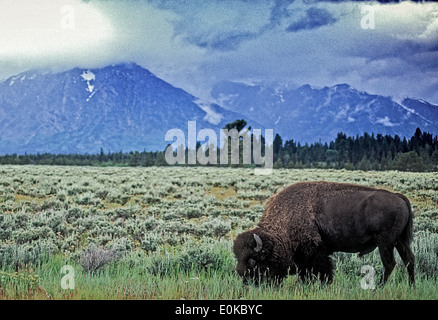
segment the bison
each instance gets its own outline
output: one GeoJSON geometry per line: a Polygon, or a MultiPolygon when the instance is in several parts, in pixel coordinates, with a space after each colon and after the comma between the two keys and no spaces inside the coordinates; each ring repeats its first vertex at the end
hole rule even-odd
{"type": "Polygon", "coordinates": [[[233,249],[237,260],[236,272],[243,277],[245,284],[249,278],[257,283],[266,278],[279,283],[288,275],[297,273],[303,281],[314,276],[324,282],[332,282],[334,267],[330,255],[335,252],[359,253],[359,257],[371,252],[377,247],[384,267],[382,285],[387,281],[395,265],[394,248],[396,248],[407,268],[410,284],[414,284],[414,256],[410,247],[413,237],[413,215],[410,202],[404,195],[370,187],[351,184],[318,181],[314,182],[301,182],[291,185],[269,199],[257,228],[239,234],[235,240],[233,249]]]}

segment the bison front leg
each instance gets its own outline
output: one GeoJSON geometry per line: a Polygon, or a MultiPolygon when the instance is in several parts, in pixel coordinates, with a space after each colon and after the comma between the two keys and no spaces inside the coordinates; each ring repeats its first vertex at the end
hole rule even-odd
{"type": "Polygon", "coordinates": [[[320,280],[323,283],[332,283],[334,273],[333,272],[334,267],[333,263],[331,259],[328,255],[322,253],[318,253],[308,258],[308,264],[303,268],[299,270],[299,274],[302,281],[306,282],[307,279],[312,280],[316,278],[320,280]]]}
{"type": "Polygon", "coordinates": [[[394,247],[390,246],[385,246],[387,247],[379,247],[379,251],[383,265],[384,269],[384,272],[383,277],[381,281],[381,285],[384,285],[387,281],[393,270],[396,264],[396,262],[394,256],[394,247]]]}
{"type": "Polygon", "coordinates": [[[333,279],[333,271],[334,267],[333,263],[331,259],[328,255],[323,254],[319,255],[318,255],[317,259],[314,260],[313,274],[319,278],[321,282],[326,283],[331,283],[333,279]]]}

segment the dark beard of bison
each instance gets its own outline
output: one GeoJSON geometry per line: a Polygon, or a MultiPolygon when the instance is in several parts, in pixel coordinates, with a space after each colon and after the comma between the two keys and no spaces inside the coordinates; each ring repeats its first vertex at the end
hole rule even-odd
{"type": "Polygon", "coordinates": [[[280,284],[284,278],[297,272],[297,268],[292,262],[291,256],[287,254],[288,250],[283,250],[277,239],[273,239],[273,236],[266,233],[259,228],[257,228],[238,235],[234,242],[234,252],[237,262],[236,272],[242,277],[245,284],[258,284],[265,282],[276,284],[280,284]],[[284,261],[289,261],[290,263],[285,264],[284,261]]]}
{"type": "Polygon", "coordinates": [[[333,273],[334,265],[331,259],[324,252],[314,251],[311,257],[302,254],[303,249],[299,247],[294,252],[289,248],[279,239],[265,232],[261,228],[257,228],[238,235],[234,242],[234,251],[237,261],[236,272],[242,277],[244,284],[251,284],[258,285],[264,282],[269,284],[280,285],[286,276],[298,274],[302,283],[313,281],[316,277],[323,283],[331,283],[333,279],[333,273]],[[299,265],[293,261],[300,261],[299,265]]]}

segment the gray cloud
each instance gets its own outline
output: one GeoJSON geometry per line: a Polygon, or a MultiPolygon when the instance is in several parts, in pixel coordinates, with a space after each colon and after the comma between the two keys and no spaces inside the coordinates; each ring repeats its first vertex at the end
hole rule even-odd
{"type": "Polygon", "coordinates": [[[281,24],[284,19],[290,18],[291,14],[289,8],[289,6],[295,1],[293,0],[275,0],[274,4],[271,11],[270,18],[271,25],[269,26],[277,26],[281,24]]]}
{"type": "Polygon", "coordinates": [[[314,7],[310,7],[312,8],[307,9],[305,17],[304,17],[297,21],[289,25],[286,29],[286,31],[293,32],[318,28],[324,26],[333,24],[337,21],[327,10],[314,7]]]}
{"type": "Polygon", "coordinates": [[[237,49],[240,44],[245,41],[256,38],[261,33],[249,32],[242,32],[234,31],[229,33],[217,35],[210,39],[205,39],[193,37],[187,38],[191,43],[203,48],[208,48],[216,50],[225,51],[229,51],[237,49]]]}
{"type": "MultiPolygon", "coordinates": [[[[165,80],[188,91],[196,96],[208,99],[210,87],[218,80],[236,80],[280,82],[301,85],[307,83],[316,86],[333,85],[337,83],[349,83],[358,89],[386,95],[402,96],[406,95],[415,96],[438,103],[437,82],[438,23],[437,18],[438,4],[402,4],[380,5],[376,2],[285,0],[203,0],[195,1],[161,0],[135,1],[125,0],[86,1],[101,13],[110,23],[113,31],[110,38],[105,43],[62,54],[50,53],[44,56],[23,55],[18,53],[0,57],[0,77],[4,78],[25,70],[45,67],[70,68],[76,66],[85,67],[100,67],[107,64],[129,61],[136,62],[165,80]],[[361,30],[361,8],[363,4],[376,4],[376,30],[361,30]]],[[[93,35],[93,29],[83,28],[93,35]]]]}
{"type": "Polygon", "coordinates": [[[268,17],[272,3],[265,0],[237,0],[229,2],[218,0],[185,2],[181,1],[171,1],[153,0],[150,2],[160,9],[166,10],[174,13],[178,16],[172,21],[174,28],[175,35],[182,38],[190,44],[204,49],[222,51],[232,51],[237,49],[240,44],[253,39],[261,35],[270,23],[268,17]]]}

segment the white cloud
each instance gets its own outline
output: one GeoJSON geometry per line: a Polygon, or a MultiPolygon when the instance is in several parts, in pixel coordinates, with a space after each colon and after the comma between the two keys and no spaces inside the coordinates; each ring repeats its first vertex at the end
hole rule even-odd
{"type": "Polygon", "coordinates": [[[0,0],[0,59],[37,59],[76,54],[86,54],[111,40],[114,31],[109,20],[91,5],[77,0],[0,0]]]}
{"type": "Polygon", "coordinates": [[[75,66],[90,68],[126,61],[136,62],[167,81],[207,101],[211,86],[217,81],[252,79],[256,81],[287,82],[296,85],[308,84],[320,86],[348,83],[360,90],[392,96],[416,96],[438,103],[438,94],[435,89],[438,82],[437,67],[438,19],[438,3],[415,4],[407,2],[386,5],[374,3],[375,13],[375,30],[361,29],[361,2],[281,1],[272,0],[196,1],[160,0],[128,1],[32,0],[0,0],[0,79],[28,69],[47,67],[68,69],[75,66]],[[60,11],[63,5],[71,5],[76,11],[76,31],[61,29],[62,18],[66,16],[60,11]],[[302,20],[303,16],[309,18],[305,24],[302,20]],[[287,30],[294,22],[297,27],[287,30]]]}

